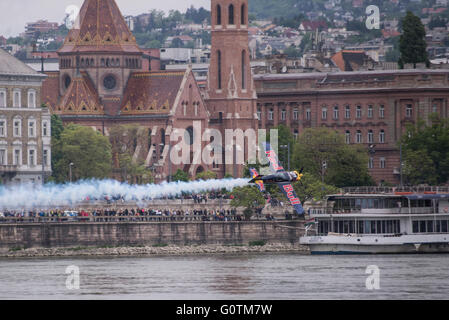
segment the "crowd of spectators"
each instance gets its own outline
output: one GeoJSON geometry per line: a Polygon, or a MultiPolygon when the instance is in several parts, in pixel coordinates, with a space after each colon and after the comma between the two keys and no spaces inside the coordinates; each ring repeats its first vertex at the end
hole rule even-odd
{"type": "MultiPolygon", "coordinates": [[[[72,210],[50,210],[8,211],[0,212],[0,222],[44,222],[87,221],[95,222],[122,221],[241,221],[245,220],[244,216],[237,213],[236,209],[219,209],[213,210],[203,209],[181,210],[159,209],[139,209],[101,209],[74,211],[72,210]]],[[[272,215],[268,214],[263,217],[262,210],[257,210],[255,218],[270,220],[274,219],[272,215]]]]}

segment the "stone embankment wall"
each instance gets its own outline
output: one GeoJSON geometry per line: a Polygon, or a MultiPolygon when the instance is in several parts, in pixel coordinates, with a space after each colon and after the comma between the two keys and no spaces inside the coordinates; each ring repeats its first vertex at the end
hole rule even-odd
{"type": "Polygon", "coordinates": [[[304,222],[300,220],[290,220],[288,221],[266,221],[184,222],[90,222],[34,223],[0,224],[0,249],[23,248],[33,248],[109,246],[132,246],[166,244],[182,245],[203,244],[247,244],[253,241],[264,241],[268,243],[288,243],[293,244],[298,243],[299,239],[303,232],[304,222]]]}

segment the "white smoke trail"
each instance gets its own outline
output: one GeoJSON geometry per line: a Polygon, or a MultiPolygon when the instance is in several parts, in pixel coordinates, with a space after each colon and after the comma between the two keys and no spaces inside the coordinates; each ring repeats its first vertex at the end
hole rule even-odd
{"type": "Polygon", "coordinates": [[[131,185],[119,182],[115,180],[92,180],[60,185],[56,184],[47,184],[43,186],[22,185],[8,186],[0,188],[0,210],[35,209],[48,209],[60,207],[70,207],[85,201],[87,198],[103,200],[105,196],[112,197],[120,196],[126,201],[136,201],[141,203],[147,200],[155,199],[165,197],[173,197],[178,196],[184,193],[198,193],[224,189],[229,191],[237,187],[248,185],[248,179],[215,179],[215,180],[183,182],[177,182],[157,184],[137,185],[131,185]]]}

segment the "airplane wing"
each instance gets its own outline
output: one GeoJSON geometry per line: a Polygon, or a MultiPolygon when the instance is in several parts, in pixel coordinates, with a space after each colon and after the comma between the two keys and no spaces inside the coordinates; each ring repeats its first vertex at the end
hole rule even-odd
{"type": "Polygon", "coordinates": [[[299,215],[303,215],[305,212],[302,206],[301,202],[296,193],[294,190],[293,186],[288,182],[282,182],[284,183],[279,183],[277,184],[281,190],[285,195],[290,202],[291,204],[299,215]]]}
{"type": "Polygon", "coordinates": [[[263,143],[263,144],[265,151],[266,156],[269,161],[270,165],[270,168],[273,173],[284,172],[285,170],[280,163],[278,158],[274,150],[272,150],[271,146],[268,142],[263,143]]]}

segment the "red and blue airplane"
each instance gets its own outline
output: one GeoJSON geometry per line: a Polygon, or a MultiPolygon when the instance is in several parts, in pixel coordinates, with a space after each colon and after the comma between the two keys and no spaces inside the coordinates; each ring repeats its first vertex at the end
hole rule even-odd
{"type": "Polygon", "coordinates": [[[250,168],[250,172],[252,176],[250,183],[255,183],[261,192],[265,192],[265,184],[277,184],[294,208],[298,215],[303,215],[305,212],[299,199],[291,183],[293,182],[300,181],[303,176],[302,171],[300,172],[294,171],[288,172],[284,170],[279,161],[276,154],[269,143],[263,143],[266,156],[269,161],[271,170],[273,174],[264,176],[260,175],[255,168],[250,168]]]}

